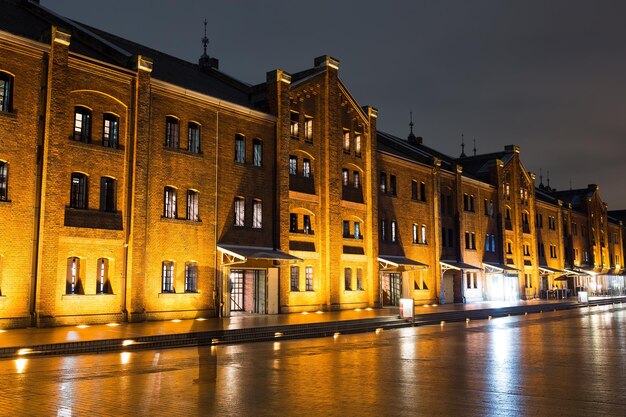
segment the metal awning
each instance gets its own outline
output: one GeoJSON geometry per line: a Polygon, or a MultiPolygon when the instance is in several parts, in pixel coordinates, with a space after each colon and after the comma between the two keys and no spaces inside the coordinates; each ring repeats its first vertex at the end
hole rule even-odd
{"type": "Polygon", "coordinates": [[[300,261],[301,259],[279,250],[267,247],[245,246],[220,244],[216,247],[222,254],[222,264],[226,265],[243,263],[250,259],[281,261],[300,261]]]}
{"type": "Polygon", "coordinates": [[[480,267],[465,263],[452,260],[440,260],[441,269],[444,272],[451,269],[458,270],[478,271],[482,269],[480,267]]]}
{"type": "Polygon", "coordinates": [[[381,269],[385,270],[386,269],[397,268],[402,266],[408,269],[427,269],[429,266],[420,262],[401,256],[383,255],[379,255],[378,262],[380,263],[381,269]]]}
{"type": "Polygon", "coordinates": [[[561,270],[549,267],[544,265],[540,265],[538,268],[540,272],[542,272],[548,274],[568,274],[568,272],[564,270],[561,270]]]}
{"type": "Polygon", "coordinates": [[[509,266],[504,264],[483,262],[483,266],[485,269],[487,273],[494,273],[492,272],[501,273],[516,273],[520,272],[520,270],[509,266]]]}
{"type": "Polygon", "coordinates": [[[592,274],[586,272],[581,270],[573,270],[565,269],[564,271],[566,272],[568,276],[591,276],[592,274]]]}

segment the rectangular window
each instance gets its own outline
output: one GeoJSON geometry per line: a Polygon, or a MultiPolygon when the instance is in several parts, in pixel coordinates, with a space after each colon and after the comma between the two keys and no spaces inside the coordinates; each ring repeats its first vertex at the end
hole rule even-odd
{"type": "Polygon", "coordinates": [[[97,260],[96,290],[96,294],[104,294],[109,292],[108,290],[109,282],[108,284],[109,266],[109,260],[105,258],[101,258],[97,260]]]}
{"type": "Polygon", "coordinates": [[[196,262],[187,262],[185,265],[185,292],[189,292],[193,293],[197,292],[197,288],[198,268],[196,262]]]}
{"type": "Polygon", "coordinates": [[[290,134],[292,139],[299,139],[299,114],[296,112],[291,112],[290,117],[290,134]]]}
{"type": "Polygon", "coordinates": [[[119,118],[114,115],[109,113],[105,113],[103,117],[103,134],[102,145],[105,147],[114,148],[118,148],[119,130],[119,118]]]}
{"type": "Polygon", "coordinates": [[[165,187],[164,192],[164,212],[163,216],[166,218],[175,219],[177,216],[177,208],[176,189],[172,187],[165,187]]]}
{"type": "Polygon", "coordinates": [[[306,234],[313,234],[313,229],[312,231],[311,224],[310,215],[303,215],[303,232],[306,234]]]}
{"type": "Polygon", "coordinates": [[[495,235],[491,235],[491,251],[495,253],[496,252],[496,248],[495,235]]]}
{"type": "Polygon", "coordinates": [[[200,125],[191,121],[188,125],[188,151],[193,153],[200,154],[200,125]]]}
{"type": "Polygon", "coordinates": [[[385,219],[381,219],[380,226],[381,231],[380,236],[381,241],[386,241],[387,238],[386,233],[386,221],[385,219]]]}
{"type": "Polygon", "coordinates": [[[361,135],[359,133],[355,133],[354,144],[355,142],[355,156],[360,157],[361,157],[362,153],[361,135]]]}
{"type": "Polygon", "coordinates": [[[297,157],[293,155],[290,155],[289,160],[289,174],[292,175],[297,175],[297,157]]]}
{"type": "Polygon", "coordinates": [[[349,170],[344,168],[343,170],[342,168],[342,184],[345,188],[346,187],[349,185],[349,170]]]}
{"type": "Polygon", "coordinates": [[[344,129],[343,134],[343,152],[347,154],[350,154],[351,151],[350,146],[351,146],[350,141],[350,133],[349,131],[344,129]]]}
{"type": "Polygon", "coordinates": [[[343,236],[344,238],[348,238],[351,237],[350,232],[350,222],[346,220],[344,220],[343,223],[343,236]]]}
{"type": "Polygon", "coordinates": [[[100,198],[100,210],[108,212],[116,212],[116,182],[113,178],[107,177],[101,177],[100,190],[101,193],[100,198]]]}
{"type": "Polygon", "coordinates": [[[420,199],[422,202],[426,202],[426,185],[424,182],[420,182],[420,199]]]}
{"type": "Polygon", "coordinates": [[[80,142],[89,143],[91,135],[91,111],[84,107],[76,107],[75,109],[74,130],[73,139],[80,142]]]}
{"type": "Polygon", "coordinates": [[[474,200],[474,195],[470,195],[469,199],[470,205],[469,211],[473,212],[475,211],[474,200]]]}
{"type": "Polygon", "coordinates": [[[257,199],[253,200],[253,223],[252,227],[255,228],[262,228],[262,201],[257,199]]]}
{"type": "Polygon", "coordinates": [[[397,241],[397,224],[396,220],[392,220],[390,226],[391,224],[391,231],[390,229],[391,235],[391,241],[392,243],[396,243],[397,241]]]}
{"type": "Polygon", "coordinates": [[[290,290],[293,291],[299,291],[299,267],[297,266],[291,266],[290,271],[290,290]]]}
{"type": "Polygon", "coordinates": [[[263,156],[263,150],[262,141],[259,139],[254,139],[253,142],[253,165],[258,167],[262,166],[263,156]]]}
{"type": "Polygon", "coordinates": [[[245,157],[245,138],[242,134],[238,134],[236,135],[235,136],[235,162],[241,163],[245,163],[246,158],[245,157]]]}
{"type": "MultiPolygon", "coordinates": [[[[412,228],[412,232],[413,242],[415,244],[419,243],[419,233],[418,226],[417,224],[413,224],[412,228]]],[[[445,245],[446,244],[442,245],[445,246],[445,245]]],[[[445,228],[444,231],[445,233],[445,228]]],[[[445,241],[445,238],[444,239],[445,241]]]]}
{"type": "Polygon", "coordinates": [[[386,173],[384,172],[380,172],[379,180],[380,190],[381,193],[386,193],[387,189],[386,188],[386,173]]]}
{"type": "Polygon", "coordinates": [[[354,222],[354,238],[357,239],[361,239],[362,237],[360,229],[360,222],[354,222]]]}
{"type": "Polygon", "coordinates": [[[290,213],[290,232],[295,233],[298,231],[298,215],[295,213],[290,213]]]}
{"type": "Polygon", "coordinates": [[[426,227],[425,225],[421,225],[420,232],[421,241],[419,242],[422,244],[427,244],[426,233],[426,227]]]}
{"type": "Polygon", "coordinates": [[[484,214],[485,216],[489,216],[488,205],[488,200],[486,199],[484,199],[484,214]]]}
{"type": "Polygon", "coordinates": [[[12,112],[12,96],[13,76],[5,72],[0,72],[0,111],[5,112],[12,112]]]}
{"type": "Polygon", "coordinates": [[[311,176],[311,164],[309,159],[305,158],[303,160],[303,177],[308,178],[312,177],[311,176]]]}
{"type": "Polygon", "coordinates": [[[234,202],[234,226],[245,226],[245,199],[242,197],[235,197],[234,202]]]}
{"type": "Polygon", "coordinates": [[[313,267],[308,265],[305,269],[305,285],[306,291],[314,291],[313,282],[313,267]]]}
{"type": "Polygon", "coordinates": [[[346,291],[348,291],[352,290],[352,270],[349,266],[344,269],[344,286],[346,291]]]}
{"type": "MultiPolygon", "coordinates": [[[[412,180],[411,187],[411,196],[412,200],[418,200],[418,184],[416,180],[412,180]]],[[[443,206],[444,202],[442,199],[442,204],[443,206]]]]}
{"type": "Polygon", "coordinates": [[[464,211],[469,211],[469,195],[466,193],[464,193],[463,201],[464,203],[464,211]]]}
{"type": "Polygon", "coordinates": [[[88,209],[87,181],[87,175],[80,173],[72,173],[71,180],[71,186],[70,207],[78,209],[88,209]]]}
{"type": "Polygon", "coordinates": [[[174,263],[170,261],[163,261],[162,264],[162,293],[173,293],[174,291],[173,283],[174,269],[174,263]]]}
{"type": "Polygon", "coordinates": [[[353,184],[354,188],[360,188],[361,184],[360,183],[360,174],[358,171],[354,171],[353,174],[353,184]]]}
{"type": "Polygon", "coordinates": [[[398,195],[397,194],[396,183],[396,176],[394,175],[390,175],[390,194],[394,196],[398,195]]]}
{"type": "Polygon", "coordinates": [[[492,217],[494,216],[494,211],[493,200],[490,200],[489,203],[489,216],[492,217]]]}
{"type": "Polygon", "coordinates": [[[76,257],[69,257],[67,265],[66,288],[66,294],[83,294],[82,282],[81,277],[81,262],[80,258],[76,257]]]}
{"type": "Polygon", "coordinates": [[[465,234],[465,247],[466,249],[470,249],[470,233],[466,231],[465,234]]]}
{"type": "Polygon", "coordinates": [[[529,288],[528,289],[532,288],[532,275],[530,274],[524,274],[525,280],[525,288],[529,288]]]}
{"type": "Polygon", "coordinates": [[[166,117],[166,130],[165,147],[173,149],[179,149],[179,122],[177,118],[171,117],[166,117]]]}
{"type": "Polygon", "coordinates": [[[199,221],[199,192],[192,190],[187,190],[187,212],[186,219],[193,221],[199,221]]]}
{"type": "Polygon", "coordinates": [[[490,241],[489,236],[487,233],[485,240],[485,250],[486,252],[490,252],[490,241]]]}
{"type": "Polygon", "coordinates": [[[364,289],[363,286],[363,269],[361,268],[357,268],[357,277],[356,275],[357,281],[357,287],[356,285],[357,290],[361,291],[364,289]]]}
{"type": "Polygon", "coordinates": [[[313,118],[309,116],[305,116],[304,125],[304,138],[306,142],[313,142],[313,118]]]}
{"type": "Polygon", "coordinates": [[[0,201],[8,201],[8,162],[0,161],[0,201]]]}

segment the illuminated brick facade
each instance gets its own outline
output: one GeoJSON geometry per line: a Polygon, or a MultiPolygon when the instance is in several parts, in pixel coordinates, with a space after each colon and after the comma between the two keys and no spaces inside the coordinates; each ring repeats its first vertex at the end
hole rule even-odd
{"type": "Polygon", "coordinates": [[[452,158],[426,146],[411,133],[407,141],[376,130],[377,109],[357,104],[339,77],[339,61],[326,55],[315,59],[313,67],[293,75],[280,70],[268,72],[266,82],[252,87],[219,72],[216,60],[204,55],[197,66],[114,36],[75,24],[31,3],[4,0],[0,36],[0,79],[3,95],[0,134],[0,327],[43,326],[116,321],[135,321],[231,315],[240,312],[264,314],[375,307],[398,304],[400,298],[412,298],[419,304],[529,299],[549,295],[553,288],[586,289],[601,296],[623,290],[623,223],[610,218],[596,188],[558,192],[535,182],[535,176],[524,169],[517,146],[508,146],[500,153],[452,158]]]}

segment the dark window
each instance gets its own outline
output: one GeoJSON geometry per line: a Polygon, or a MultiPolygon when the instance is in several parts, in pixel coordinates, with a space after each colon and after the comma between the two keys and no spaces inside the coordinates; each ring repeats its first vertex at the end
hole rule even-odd
{"type": "Polygon", "coordinates": [[[346,220],[344,220],[343,223],[343,236],[344,238],[348,238],[351,237],[350,232],[350,222],[346,220]]]}
{"type": "Polygon", "coordinates": [[[177,206],[176,189],[172,187],[165,187],[164,192],[164,212],[163,217],[168,218],[175,219],[177,216],[177,206]]]}
{"type": "Polygon", "coordinates": [[[0,111],[5,112],[12,112],[13,110],[12,104],[13,98],[12,94],[13,88],[13,83],[14,79],[13,76],[5,72],[0,72],[0,111]]]}
{"type": "Polygon", "coordinates": [[[100,258],[97,262],[97,271],[96,290],[96,294],[102,294],[109,293],[109,282],[108,284],[109,276],[109,260],[105,258],[100,258]]]}
{"type": "Polygon", "coordinates": [[[87,175],[80,173],[73,173],[71,176],[71,185],[70,206],[71,208],[84,209],[88,209],[88,198],[87,191],[88,193],[87,182],[87,175]]]}
{"type": "Polygon", "coordinates": [[[235,136],[235,162],[241,163],[245,163],[246,158],[245,157],[245,138],[242,134],[238,134],[236,135],[235,136]]]}
{"type": "MultiPolygon", "coordinates": [[[[419,243],[419,229],[417,224],[413,224],[412,229],[413,243],[415,244],[419,243]]],[[[445,243],[444,243],[441,245],[445,246],[445,243]]],[[[444,241],[445,242],[445,238],[444,236],[444,241]]],[[[445,228],[444,231],[445,233],[445,228]]]]}
{"type": "Polygon", "coordinates": [[[346,187],[349,185],[349,170],[344,168],[343,170],[342,168],[342,184],[345,188],[346,187]]]}
{"type": "Polygon", "coordinates": [[[163,261],[162,264],[162,293],[173,293],[174,291],[173,283],[174,269],[174,263],[170,261],[163,261]]]}
{"type": "Polygon", "coordinates": [[[165,146],[169,148],[175,149],[179,149],[179,122],[177,118],[171,117],[166,117],[166,131],[165,146]]]}
{"type": "Polygon", "coordinates": [[[101,192],[100,199],[100,210],[108,212],[116,212],[116,183],[115,179],[108,177],[101,177],[100,192],[101,192]]]}
{"type": "Polygon", "coordinates": [[[421,182],[420,185],[420,199],[422,202],[426,202],[426,186],[424,182],[421,182]]]}
{"type": "Polygon", "coordinates": [[[387,238],[386,233],[386,221],[385,219],[381,219],[380,226],[381,230],[380,237],[381,241],[386,241],[387,238]]]}
{"type": "Polygon", "coordinates": [[[394,175],[390,175],[390,194],[394,196],[397,195],[396,182],[396,176],[394,175]]]}
{"type": "MultiPolygon", "coordinates": [[[[412,185],[411,192],[411,198],[414,200],[418,200],[418,185],[417,181],[413,180],[412,179],[411,187],[412,185]]],[[[442,204],[443,206],[444,202],[442,199],[442,204]]]]}
{"type": "Polygon", "coordinates": [[[73,139],[80,142],[89,143],[91,136],[91,111],[84,107],[75,107],[74,130],[73,139]]]}
{"type": "Polygon", "coordinates": [[[262,166],[263,154],[263,150],[262,141],[259,139],[254,139],[253,142],[253,165],[258,167],[262,166]]]}
{"type": "Polygon", "coordinates": [[[187,262],[185,265],[185,292],[197,292],[197,288],[198,268],[196,262],[187,262]]]}
{"type": "Polygon", "coordinates": [[[489,216],[488,205],[488,200],[486,199],[484,199],[484,214],[485,216],[489,216]]]}
{"type": "Polygon", "coordinates": [[[0,161],[0,201],[8,201],[8,162],[0,161]]]}
{"type": "Polygon", "coordinates": [[[242,197],[235,197],[234,202],[234,226],[245,226],[245,199],[242,197]]]}
{"type": "Polygon", "coordinates": [[[188,125],[188,151],[195,153],[200,153],[200,125],[191,121],[188,125]]]}
{"type": "MultiPolygon", "coordinates": [[[[442,247],[447,247],[447,232],[445,227],[442,227],[442,235],[441,233],[442,239],[442,247]]],[[[414,237],[415,235],[415,231],[416,225],[414,225],[414,237]]],[[[415,236],[414,239],[414,243],[416,243],[415,240],[415,236]]]]}
{"type": "Polygon", "coordinates": [[[290,287],[291,291],[299,291],[299,267],[297,266],[291,266],[290,271],[290,287]]]}
{"type": "Polygon", "coordinates": [[[349,266],[344,269],[344,280],[345,290],[350,291],[348,290],[352,290],[352,270],[349,266]]]}
{"type": "Polygon", "coordinates": [[[108,113],[103,114],[103,132],[102,145],[105,147],[114,148],[118,148],[119,138],[119,119],[116,115],[108,113]]]}
{"type": "Polygon", "coordinates": [[[390,229],[391,235],[391,241],[392,243],[396,243],[397,241],[397,224],[396,220],[392,220],[390,224],[391,230],[390,229]]]}
{"type": "Polygon", "coordinates": [[[387,179],[386,174],[385,172],[380,172],[380,178],[379,182],[380,186],[380,191],[381,193],[385,193],[387,192],[386,179],[387,179]]]}
{"type": "Polygon", "coordinates": [[[356,285],[357,290],[363,290],[363,272],[362,268],[357,268],[357,287],[356,285]]]}
{"type": "Polygon", "coordinates": [[[81,263],[80,258],[76,257],[69,257],[67,265],[66,288],[66,294],[82,294],[83,292],[81,274],[81,263]]]}
{"type": "Polygon", "coordinates": [[[295,213],[290,213],[290,232],[294,232],[294,233],[298,231],[298,215],[295,213]]]}
{"type": "Polygon", "coordinates": [[[362,237],[360,229],[360,222],[354,222],[354,238],[357,239],[362,239],[362,237]]]}
{"type": "Polygon", "coordinates": [[[252,215],[253,215],[252,222],[252,227],[257,229],[262,228],[262,201],[259,199],[255,199],[253,200],[252,215]]]}
{"type": "Polygon", "coordinates": [[[186,220],[199,221],[199,193],[194,190],[187,190],[187,211],[186,220]]]}

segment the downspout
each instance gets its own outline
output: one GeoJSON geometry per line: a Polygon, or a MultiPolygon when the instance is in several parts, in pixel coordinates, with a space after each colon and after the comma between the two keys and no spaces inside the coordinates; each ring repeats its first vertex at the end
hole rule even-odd
{"type": "Polygon", "coordinates": [[[216,311],[218,317],[223,317],[222,305],[223,295],[219,290],[220,287],[217,282],[222,280],[221,266],[218,270],[218,252],[217,248],[218,222],[218,201],[219,203],[218,195],[219,185],[218,181],[219,165],[219,110],[216,114],[215,152],[215,188],[214,211],[214,246],[215,268],[214,288],[213,292],[214,304],[216,311]]]}

